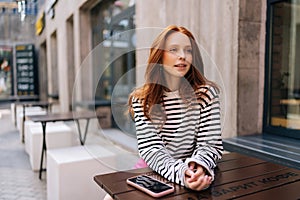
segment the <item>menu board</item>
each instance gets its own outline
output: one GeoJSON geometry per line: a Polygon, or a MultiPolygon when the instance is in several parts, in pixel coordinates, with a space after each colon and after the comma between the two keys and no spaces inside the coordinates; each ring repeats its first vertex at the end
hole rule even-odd
{"type": "Polygon", "coordinates": [[[17,95],[20,96],[25,95],[29,96],[38,94],[37,93],[37,80],[36,65],[35,58],[34,45],[32,44],[29,44],[25,45],[16,45],[16,66],[17,74],[16,78],[17,90],[17,95]]]}

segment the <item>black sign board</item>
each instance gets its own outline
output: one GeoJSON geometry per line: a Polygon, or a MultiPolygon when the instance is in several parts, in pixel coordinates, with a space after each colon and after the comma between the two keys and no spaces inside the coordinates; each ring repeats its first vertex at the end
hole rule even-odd
{"type": "Polygon", "coordinates": [[[36,69],[35,54],[34,45],[32,44],[29,44],[25,45],[16,45],[16,69],[17,74],[16,78],[17,84],[17,95],[20,96],[27,95],[25,96],[37,95],[37,76],[36,69]]]}

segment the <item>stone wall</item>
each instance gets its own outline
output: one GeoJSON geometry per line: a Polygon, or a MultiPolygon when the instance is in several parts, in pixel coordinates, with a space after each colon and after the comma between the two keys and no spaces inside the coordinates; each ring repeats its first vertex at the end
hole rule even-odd
{"type": "MultiPolygon", "coordinates": [[[[238,30],[239,0],[213,0],[209,1],[205,0],[145,0],[141,1],[136,1],[136,14],[137,40],[137,47],[141,49],[137,51],[137,66],[141,66],[145,65],[149,50],[144,48],[151,45],[154,35],[159,32],[158,29],[162,30],[166,25],[174,24],[187,27],[195,36],[202,50],[202,55],[207,62],[204,63],[205,75],[210,79],[218,83],[222,90],[221,98],[222,106],[222,110],[223,138],[230,137],[237,135],[237,90],[238,85],[237,81],[238,45],[238,30]],[[153,35],[141,30],[153,27],[153,35]]],[[[143,81],[144,67],[139,67],[137,70],[137,82],[139,86],[143,81]]]]}
{"type": "Polygon", "coordinates": [[[237,112],[238,124],[237,131],[239,135],[248,135],[262,132],[263,110],[264,81],[265,61],[265,40],[266,6],[266,2],[259,0],[248,1],[246,0],[240,0],[239,27],[238,34],[239,32],[238,59],[238,100],[237,105],[238,107],[237,112]]]}

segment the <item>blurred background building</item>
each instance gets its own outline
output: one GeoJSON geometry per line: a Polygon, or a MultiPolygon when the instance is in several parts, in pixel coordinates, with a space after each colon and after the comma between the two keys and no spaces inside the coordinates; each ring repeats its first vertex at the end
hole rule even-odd
{"type": "Polygon", "coordinates": [[[7,0],[5,1],[0,1],[0,62],[1,66],[0,77],[0,101],[15,100],[24,97],[24,99],[38,99],[38,80],[37,61],[35,55],[35,42],[36,40],[34,26],[38,10],[38,6],[37,1],[33,0],[27,1],[22,0],[18,1],[7,0]]]}
{"type": "MultiPolygon", "coordinates": [[[[251,1],[241,0],[183,0],[62,0],[24,1],[1,1],[0,5],[1,19],[0,39],[1,51],[11,60],[13,80],[8,93],[2,98],[34,95],[43,100],[55,99],[59,101],[61,111],[67,111],[79,107],[91,108],[112,115],[112,122],[103,126],[121,126],[130,131],[132,127],[128,120],[121,117],[127,96],[133,87],[143,82],[144,68],[147,60],[149,47],[154,37],[167,25],[174,24],[187,27],[195,36],[200,46],[205,62],[205,75],[210,79],[217,82],[222,89],[223,131],[223,138],[266,133],[299,139],[300,135],[300,12],[299,0],[255,0],[251,1]],[[18,73],[18,62],[17,45],[34,43],[36,64],[32,72],[35,91],[24,91],[18,88],[18,73]]],[[[18,50],[28,51],[29,46],[20,46],[18,50]]]]}

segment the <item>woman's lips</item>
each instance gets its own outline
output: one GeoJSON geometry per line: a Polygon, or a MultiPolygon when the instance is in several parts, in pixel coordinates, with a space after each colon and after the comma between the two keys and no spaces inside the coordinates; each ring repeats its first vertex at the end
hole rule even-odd
{"type": "Polygon", "coordinates": [[[187,65],[185,64],[179,64],[175,65],[175,67],[185,68],[187,65]]]}

